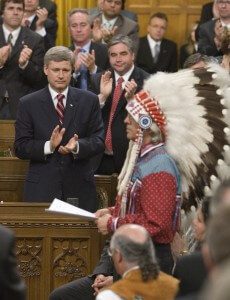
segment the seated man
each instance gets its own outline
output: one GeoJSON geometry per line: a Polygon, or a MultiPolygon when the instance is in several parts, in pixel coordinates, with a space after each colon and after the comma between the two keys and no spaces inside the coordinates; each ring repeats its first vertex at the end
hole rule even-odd
{"type": "Polygon", "coordinates": [[[26,287],[24,281],[20,277],[17,267],[17,263],[14,250],[15,251],[14,247],[15,241],[13,233],[8,229],[0,225],[0,300],[26,300],[26,287]]]}
{"type": "Polygon", "coordinates": [[[107,288],[100,292],[96,298],[96,300],[100,300],[115,299],[119,300],[126,299],[147,299],[168,300],[172,300],[176,294],[179,281],[172,277],[160,271],[158,266],[154,248],[151,238],[146,229],[136,224],[128,224],[122,226],[117,229],[112,238],[110,243],[109,254],[112,258],[117,271],[123,278],[107,288]]]}

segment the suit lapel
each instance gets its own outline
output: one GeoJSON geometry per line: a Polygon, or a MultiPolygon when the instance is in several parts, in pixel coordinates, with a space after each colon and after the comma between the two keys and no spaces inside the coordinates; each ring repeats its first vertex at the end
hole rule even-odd
{"type": "Polygon", "coordinates": [[[0,45],[1,47],[7,44],[6,43],[6,42],[2,27],[1,25],[0,30],[0,45]]]}
{"type": "Polygon", "coordinates": [[[68,127],[71,121],[74,117],[76,113],[77,106],[76,101],[74,98],[73,94],[72,89],[73,88],[69,87],[67,98],[65,112],[64,118],[64,122],[63,127],[67,130],[68,127]]]}
{"type": "Polygon", "coordinates": [[[150,47],[147,37],[145,37],[144,42],[144,52],[143,50],[144,54],[145,60],[151,67],[152,68],[154,64],[154,61],[150,47]]]}
{"type": "Polygon", "coordinates": [[[46,115],[48,120],[47,124],[51,124],[51,127],[53,127],[59,124],[59,121],[57,113],[55,109],[53,101],[51,95],[49,91],[48,86],[44,89],[44,96],[41,101],[42,101],[42,107],[44,114],[45,115],[46,115]]]}
{"type": "Polygon", "coordinates": [[[23,27],[21,27],[21,29],[19,33],[19,35],[14,46],[13,45],[11,56],[12,57],[22,50],[24,45],[25,45],[25,41],[26,35],[23,27]]]}

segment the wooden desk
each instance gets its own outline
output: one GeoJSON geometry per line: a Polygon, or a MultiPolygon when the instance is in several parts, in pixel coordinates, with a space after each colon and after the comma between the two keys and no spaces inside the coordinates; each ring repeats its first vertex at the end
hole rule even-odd
{"type": "Polygon", "coordinates": [[[85,276],[91,272],[98,261],[101,249],[101,236],[98,232],[93,222],[84,221],[68,216],[60,214],[51,214],[44,211],[49,205],[40,203],[29,204],[25,203],[5,203],[0,205],[0,223],[13,229],[17,237],[16,244],[16,251],[21,275],[25,279],[28,289],[28,300],[47,300],[50,293],[53,289],[72,280],[85,276]]]}

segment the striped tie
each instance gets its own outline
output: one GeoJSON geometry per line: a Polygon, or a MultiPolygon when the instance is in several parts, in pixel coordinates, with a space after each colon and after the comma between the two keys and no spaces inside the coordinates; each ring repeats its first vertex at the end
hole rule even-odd
{"type": "Polygon", "coordinates": [[[59,119],[60,124],[63,125],[64,117],[64,113],[65,107],[64,109],[63,99],[66,97],[62,94],[58,94],[57,97],[57,102],[58,100],[57,104],[56,109],[59,119]]]}

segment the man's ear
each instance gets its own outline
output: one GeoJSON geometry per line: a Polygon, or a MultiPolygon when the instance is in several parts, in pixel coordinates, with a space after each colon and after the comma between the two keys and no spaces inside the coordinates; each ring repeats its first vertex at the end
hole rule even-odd
{"type": "Polygon", "coordinates": [[[43,70],[45,74],[46,76],[47,74],[47,65],[44,65],[43,70]]]}

